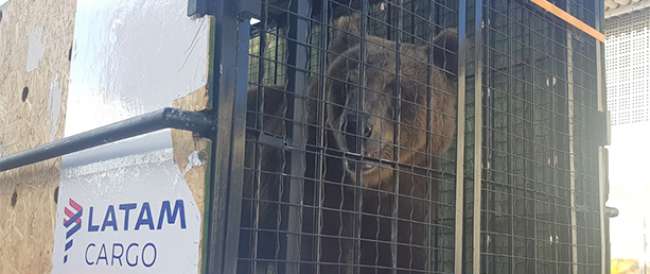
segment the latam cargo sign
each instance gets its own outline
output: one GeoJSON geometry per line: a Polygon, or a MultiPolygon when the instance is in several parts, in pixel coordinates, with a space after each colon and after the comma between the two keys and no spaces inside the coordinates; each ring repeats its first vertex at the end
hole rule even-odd
{"type": "MultiPolygon", "coordinates": [[[[110,205],[104,209],[105,213],[94,218],[99,217],[98,223],[94,223],[93,215],[96,208],[92,206],[88,207],[87,225],[83,224],[83,207],[70,197],[69,202],[71,207],[76,210],[76,214],[67,207],[64,211],[67,218],[64,222],[66,229],[66,239],[65,250],[67,251],[73,247],[73,237],[80,229],[88,233],[99,233],[123,231],[156,230],[163,230],[170,226],[179,226],[181,230],[186,230],[184,203],[182,199],[174,201],[173,206],[171,202],[166,200],[162,202],[158,216],[154,215],[149,202],[145,202],[140,205],[136,203],[128,203],[116,205],[110,205]]],[[[153,242],[149,242],[144,239],[144,241],[134,242],[88,242],[85,248],[84,259],[87,266],[98,265],[136,267],[140,265],[148,268],[153,266],[157,259],[157,245],[153,242]]],[[[69,260],[66,253],[63,257],[64,265],[69,260]]]]}
{"type": "Polygon", "coordinates": [[[115,169],[109,164],[94,165],[99,170],[86,174],[68,171],[62,178],[56,223],[52,273],[198,273],[200,230],[200,214],[182,175],[171,160],[156,164],[143,164],[128,165],[115,169]]]}

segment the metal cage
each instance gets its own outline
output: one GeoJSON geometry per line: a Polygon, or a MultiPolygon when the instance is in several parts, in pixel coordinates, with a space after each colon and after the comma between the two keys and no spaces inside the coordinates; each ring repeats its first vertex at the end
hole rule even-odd
{"type": "MultiPolygon", "coordinates": [[[[292,273],[608,273],[605,204],[607,197],[607,149],[602,43],[528,0],[320,0],[264,0],[218,1],[190,0],[188,11],[193,16],[211,15],[210,111],[166,118],[167,110],[81,134],[28,152],[0,160],[0,171],[167,127],[190,130],[212,139],[210,179],[207,198],[203,264],[205,272],[253,274],[292,273]]],[[[549,4],[600,30],[604,4],[595,0],[560,0],[549,4]]]]}
{"type": "Polygon", "coordinates": [[[447,45],[433,43],[437,33],[456,26],[456,2],[404,1],[370,3],[338,1],[267,1],[262,3],[261,21],[253,25],[249,51],[249,87],[242,213],[237,273],[448,273],[453,271],[456,157],[453,149],[442,151],[435,142],[451,142],[455,133],[455,110],[443,112],[435,107],[441,104],[455,105],[456,85],[445,85],[457,79],[454,69],[443,64],[456,60],[455,51],[437,55],[435,50],[446,51],[447,45]],[[446,122],[450,129],[440,135],[432,119],[419,120],[430,116],[446,122]],[[415,134],[423,140],[432,140],[416,147],[399,134],[415,134]],[[400,70],[412,67],[431,71],[421,75],[407,74],[400,70]],[[383,104],[392,109],[380,110],[383,104]],[[443,65],[437,68],[434,61],[443,65]],[[403,84],[391,86],[396,81],[403,84]]]}
{"type": "MultiPolygon", "coordinates": [[[[287,1],[261,1],[257,21],[251,25],[247,54],[247,105],[242,174],[243,183],[233,206],[238,207],[237,254],[230,257],[237,273],[607,273],[605,233],[602,211],[607,192],[603,161],[606,157],[602,76],[602,44],[531,2],[520,0],[472,1],[367,0],[287,1]],[[445,119],[455,121],[450,136],[441,134],[445,119]],[[456,35],[451,47],[439,38],[450,33],[456,35]],[[439,102],[449,98],[454,111],[447,111],[439,102]],[[420,146],[410,142],[409,135],[427,140],[420,146]],[[449,146],[441,149],[436,142],[449,138],[449,146]],[[428,120],[422,124],[412,123],[414,118],[428,120]],[[414,76],[413,67],[426,77],[414,76]],[[441,84],[440,76],[454,84],[441,84]]],[[[603,6],[597,1],[557,1],[552,3],[596,29],[600,28],[603,6]]]]}
{"type": "MultiPolygon", "coordinates": [[[[453,273],[520,273],[597,273],[605,270],[601,207],[600,145],[604,145],[601,44],[528,1],[366,1],[334,0],[326,1],[262,1],[260,22],[252,26],[248,64],[249,88],[246,157],[237,273],[453,273]],[[451,116],[463,136],[454,135],[450,148],[441,151],[428,142],[425,147],[411,148],[401,143],[400,134],[415,134],[435,143],[438,120],[410,131],[405,112],[427,113],[429,118],[444,110],[434,103],[439,92],[452,95],[456,110],[451,116]],[[444,71],[455,82],[453,91],[429,79],[420,85],[429,99],[408,103],[412,86],[397,85],[386,95],[372,81],[387,81],[376,77],[374,51],[378,40],[395,62],[379,62],[393,80],[409,82],[408,66],[444,71]],[[380,124],[392,124],[383,129],[396,131],[386,140],[377,140],[394,151],[376,159],[362,147],[376,135],[364,136],[364,115],[379,115],[380,124]],[[461,48],[446,55],[435,55],[436,35],[455,28],[461,48]],[[359,175],[364,169],[346,170],[350,165],[390,170],[391,187],[372,187],[372,177],[359,175]],[[400,109],[389,113],[364,108],[364,99],[376,100],[376,92],[400,109]],[[359,40],[358,50],[343,57],[336,40],[342,31],[348,40],[359,40]],[[422,154],[424,161],[401,163],[400,150],[413,149],[422,154]],[[427,57],[408,61],[411,44],[426,47],[427,57]],[[331,65],[342,60],[356,63],[342,80],[334,70],[351,67],[331,65]],[[353,118],[327,123],[337,107],[353,118]],[[332,102],[339,88],[347,101],[332,102]],[[339,23],[354,17],[353,27],[339,23]],[[459,63],[455,69],[443,66],[448,63],[459,63]],[[454,60],[434,60],[440,56],[454,60]]],[[[603,6],[596,1],[553,2],[592,27],[599,27],[603,6]]]]}

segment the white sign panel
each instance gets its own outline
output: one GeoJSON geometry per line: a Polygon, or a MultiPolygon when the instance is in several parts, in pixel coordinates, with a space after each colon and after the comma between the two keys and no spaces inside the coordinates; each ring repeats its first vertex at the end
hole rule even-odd
{"type": "MultiPolygon", "coordinates": [[[[201,217],[196,204],[179,168],[173,162],[170,130],[166,130],[63,156],[55,225],[55,239],[52,260],[54,274],[131,273],[198,273],[200,259],[201,217]]],[[[206,85],[208,73],[209,18],[188,18],[186,8],[188,2],[173,0],[77,0],[69,87],[66,103],[65,137],[172,105],[172,101],[206,85]]],[[[191,164],[201,164],[197,157],[191,164]]]]}
{"type": "Polygon", "coordinates": [[[69,169],[62,175],[56,221],[53,261],[53,274],[101,273],[198,273],[201,216],[191,193],[181,173],[172,161],[171,149],[125,157],[69,169]]]}

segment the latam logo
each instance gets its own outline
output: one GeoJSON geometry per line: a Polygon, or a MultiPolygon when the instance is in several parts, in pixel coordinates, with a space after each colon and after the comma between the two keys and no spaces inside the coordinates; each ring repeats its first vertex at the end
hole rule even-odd
{"type": "Polygon", "coordinates": [[[68,251],[72,248],[73,242],[73,235],[80,230],[81,226],[81,219],[83,212],[83,208],[74,200],[70,198],[69,201],[69,205],[64,208],[64,212],[67,218],[68,219],[64,219],[64,226],[67,230],[66,233],[65,254],[63,260],[66,264],[68,260],[68,251]]]}
{"type": "Polygon", "coordinates": [[[65,217],[64,224],[66,231],[66,238],[63,262],[68,263],[73,246],[73,237],[78,231],[84,235],[77,239],[77,243],[83,251],[83,259],[74,263],[84,263],[89,267],[97,266],[114,267],[154,267],[160,252],[158,243],[155,236],[149,232],[166,230],[177,231],[185,231],[187,227],[185,205],[183,199],[171,200],[164,200],[154,205],[150,202],[113,204],[103,205],[86,205],[87,213],[82,223],[83,207],[73,199],[69,199],[69,205],[64,208],[65,217]],[[124,241],[124,235],[137,234],[136,241],[124,241]]]}

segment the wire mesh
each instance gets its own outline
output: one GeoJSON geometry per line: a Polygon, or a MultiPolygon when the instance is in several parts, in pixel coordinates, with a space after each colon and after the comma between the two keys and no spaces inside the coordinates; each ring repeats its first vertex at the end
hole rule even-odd
{"type": "MultiPolygon", "coordinates": [[[[460,18],[458,0],[326,0],[322,1],[264,0],[260,22],[253,25],[249,49],[249,82],[244,185],[237,273],[454,273],[455,233],[456,203],[463,204],[463,273],[473,273],[473,263],[480,263],[481,273],[596,273],[601,268],[598,168],[597,114],[597,49],[594,40],[524,0],[463,1],[466,17],[460,18]],[[456,123],[465,123],[463,175],[464,201],[456,201],[456,123]],[[457,60],[458,37],[453,35],[459,21],[467,26],[464,60],[457,60]],[[457,84],[462,80],[465,86],[465,121],[457,121],[457,84]],[[473,242],[474,224],[480,222],[479,242],[473,242]],[[456,76],[459,64],[467,72],[461,80],[456,76]],[[474,247],[479,244],[480,262],[474,262],[474,247]],[[475,176],[480,176],[480,189],[475,189],[475,176]]],[[[599,19],[594,1],[552,1],[592,26],[599,19]]]]}
{"type": "Polygon", "coordinates": [[[450,29],[456,25],[455,1],[272,1],[263,1],[263,13],[260,23],[254,25],[250,48],[246,159],[238,273],[453,273],[455,186],[455,155],[453,141],[455,134],[455,50],[442,41],[457,41],[450,29]]]}
{"type": "Polygon", "coordinates": [[[611,125],[620,125],[648,121],[650,117],[650,97],[648,93],[648,66],[647,62],[650,52],[647,46],[650,36],[648,29],[650,24],[650,10],[645,9],[621,16],[607,18],[606,66],[607,72],[608,108],[611,112],[611,125]]]}
{"type": "MultiPolygon", "coordinates": [[[[597,127],[597,100],[596,41],[580,31],[573,29],[560,20],[525,1],[490,0],[483,4],[484,30],[480,45],[483,51],[482,68],[482,101],[483,105],[481,225],[481,273],[599,273],[601,253],[599,212],[598,142],[593,128],[597,127]]],[[[554,4],[568,11],[588,24],[594,26],[596,18],[595,1],[555,1],[554,4]]]]}

